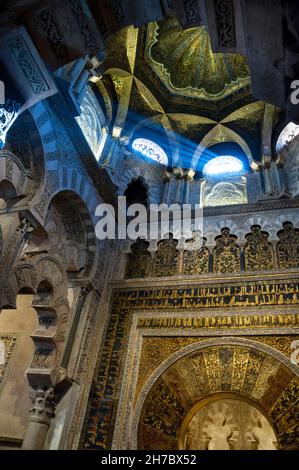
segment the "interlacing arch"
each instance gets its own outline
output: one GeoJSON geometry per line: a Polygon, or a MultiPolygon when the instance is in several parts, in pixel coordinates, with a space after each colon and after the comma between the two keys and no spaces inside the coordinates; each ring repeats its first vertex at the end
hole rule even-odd
{"type": "Polygon", "coordinates": [[[21,261],[10,275],[5,290],[14,294],[14,299],[13,303],[7,304],[0,304],[0,308],[16,308],[16,300],[19,292],[30,292],[34,293],[32,305],[36,311],[38,319],[37,329],[32,332],[32,337],[35,347],[35,352],[31,363],[28,369],[27,374],[29,382],[33,387],[38,383],[48,386],[55,383],[65,343],[70,310],[67,298],[68,281],[63,267],[54,257],[47,255],[37,255],[31,260],[21,261]]]}

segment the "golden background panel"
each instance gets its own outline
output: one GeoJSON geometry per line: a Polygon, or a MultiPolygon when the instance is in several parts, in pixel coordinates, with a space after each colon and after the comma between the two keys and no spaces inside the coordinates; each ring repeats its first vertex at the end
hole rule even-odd
{"type": "MultiPolygon", "coordinates": [[[[191,344],[200,343],[211,338],[206,337],[152,336],[144,336],[142,344],[139,367],[137,384],[135,394],[135,400],[137,399],[142,388],[153,372],[168,358],[176,352],[185,347],[191,344]]],[[[235,349],[232,361],[234,362],[233,372],[231,378],[232,390],[239,392],[243,385],[249,357],[249,352],[247,348],[241,348],[235,349]]],[[[265,344],[282,353],[287,357],[290,357],[293,351],[291,346],[292,342],[299,339],[299,335],[269,336],[260,336],[250,335],[250,339],[265,344]]],[[[193,358],[192,365],[195,377],[202,387],[204,387],[208,378],[205,373],[202,376],[202,368],[200,363],[203,359],[199,360],[201,356],[198,355],[193,358]]],[[[261,378],[253,393],[260,397],[262,383],[261,378]]],[[[272,364],[271,358],[267,358],[267,362],[261,372],[266,378],[267,374],[265,369],[272,364]]],[[[239,338],[249,338],[244,335],[239,338]]]]}

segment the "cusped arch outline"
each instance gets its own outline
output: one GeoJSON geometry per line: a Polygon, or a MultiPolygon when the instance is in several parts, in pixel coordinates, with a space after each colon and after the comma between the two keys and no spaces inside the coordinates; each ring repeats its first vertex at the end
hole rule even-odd
{"type": "Polygon", "coordinates": [[[165,371],[178,361],[183,358],[194,352],[217,346],[239,346],[257,350],[271,357],[286,367],[299,379],[299,366],[294,364],[282,353],[274,349],[267,345],[262,344],[254,340],[238,338],[214,338],[189,345],[179,350],[165,360],[153,373],[143,387],[136,402],[130,422],[129,431],[127,435],[129,440],[129,448],[136,451],[138,447],[138,428],[142,412],[146,399],[152,388],[165,371]]]}

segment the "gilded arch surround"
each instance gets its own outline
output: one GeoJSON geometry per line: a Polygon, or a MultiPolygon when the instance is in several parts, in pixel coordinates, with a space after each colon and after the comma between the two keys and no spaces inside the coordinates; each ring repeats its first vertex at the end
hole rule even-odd
{"type": "MultiPolygon", "coordinates": [[[[170,351],[169,356],[186,346],[192,347],[195,343],[219,341],[226,343],[238,341],[253,341],[253,345],[261,348],[267,347],[265,354],[279,354],[279,360],[285,363],[287,368],[294,369],[290,361],[291,343],[299,336],[298,317],[295,305],[291,305],[287,299],[291,294],[279,293],[280,289],[290,289],[283,283],[291,281],[290,274],[280,274],[274,282],[266,274],[260,275],[258,283],[254,275],[246,274],[241,282],[237,275],[231,276],[229,281],[228,276],[205,280],[201,279],[199,288],[198,280],[186,278],[182,286],[182,280],[169,278],[159,279],[152,278],[150,290],[145,280],[136,280],[112,283],[111,312],[107,331],[98,363],[102,366],[96,373],[96,385],[90,399],[90,409],[83,435],[85,448],[100,449],[118,449],[137,448],[137,437],[133,443],[130,439],[130,432],[133,420],[132,411],[139,401],[140,392],[158,367],[169,355],[160,357],[161,351],[170,351]],[[268,295],[261,294],[259,304],[246,302],[247,297],[260,289],[265,292],[267,288],[277,291],[270,306],[268,295]],[[219,308],[212,298],[222,293],[230,298],[225,308],[219,308]],[[144,360],[143,349],[150,340],[149,348],[155,353],[151,360],[144,360]],[[237,300],[238,296],[237,292],[243,292],[242,303],[237,300]]],[[[133,429],[138,427],[138,418],[133,429]]]]}
{"type": "MultiPolygon", "coordinates": [[[[249,399],[261,409],[265,416],[269,416],[275,426],[278,436],[285,433],[287,424],[282,417],[285,411],[282,407],[289,406],[289,419],[294,426],[294,418],[290,418],[296,406],[299,383],[299,369],[288,360],[284,354],[265,344],[260,343],[257,337],[253,339],[244,338],[220,338],[208,339],[204,338],[199,342],[192,343],[180,349],[168,357],[152,374],[140,392],[139,397],[135,405],[129,435],[131,435],[130,448],[139,449],[156,449],[154,435],[156,434],[161,450],[166,443],[166,448],[176,449],[181,428],[187,413],[197,402],[214,394],[233,391],[240,395],[240,399],[249,399]],[[160,413],[158,402],[168,401],[169,408],[166,418],[166,433],[172,434],[174,430],[169,428],[172,417],[179,433],[176,438],[168,439],[163,436],[163,413],[161,422],[155,420],[155,410],[160,413]],[[217,359],[221,358],[221,352],[224,360],[228,361],[229,352],[233,360],[231,371],[227,361],[217,370],[217,359]],[[191,363],[195,372],[192,378],[188,374],[191,363]],[[178,419],[180,406],[183,413],[182,419],[178,419]],[[203,388],[199,393],[198,380],[203,388]],[[276,384],[276,391],[271,387],[276,384]],[[157,403],[153,403],[157,396],[157,403]],[[173,411],[170,406],[175,406],[173,411]],[[150,430],[153,425],[152,434],[150,430]],[[189,383],[185,382],[189,378],[189,383]]],[[[283,449],[283,443],[279,441],[279,446],[283,449]]]]}

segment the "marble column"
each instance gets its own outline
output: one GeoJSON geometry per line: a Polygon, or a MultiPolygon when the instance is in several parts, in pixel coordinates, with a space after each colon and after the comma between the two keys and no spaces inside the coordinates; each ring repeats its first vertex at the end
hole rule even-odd
{"type": "Polygon", "coordinates": [[[280,187],[280,196],[290,196],[289,186],[288,182],[288,178],[286,172],[285,166],[287,159],[287,150],[284,148],[278,156],[278,157],[275,163],[276,163],[276,169],[278,176],[280,187]]]}
{"type": "Polygon", "coordinates": [[[265,183],[262,169],[260,168],[256,171],[258,171],[258,179],[260,191],[261,196],[263,196],[265,192],[265,183]]]}
{"type": "Polygon", "coordinates": [[[164,178],[164,186],[163,190],[162,203],[168,204],[166,203],[168,203],[170,188],[170,181],[171,175],[167,172],[166,171],[164,178]]]}
{"type": "Polygon", "coordinates": [[[69,365],[69,363],[72,353],[81,316],[88,294],[92,291],[92,285],[88,285],[80,288],[80,292],[79,294],[75,312],[71,327],[67,341],[61,364],[61,366],[67,369],[69,365]]]}
{"type": "Polygon", "coordinates": [[[192,170],[187,170],[185,173],[184,178],[185,176],[185,184],[184,193],[183,204],[189,204],[190,202],[190,182],[193,180],[195,172],[192,170]]]}
{"type": "Polygon", "coordinates": [[[181,177],[177,177],[176,186],[176,192],[175,199],[175,203],[181,203],[181,197],[182,183],[183,181],[181,177]]]}
{"type": "Polygon", "coordinates": [[[274,192],[272,179],[271,172],[271,166],[268,164],[264,166],[263,171],[265,186],[265,191],[266,195],[272,195],[274,192]]]}
{"type": "Polygon", "coordinates": [[[53,387],[41,387],[33,390],[30,395],[33,405],[29,412],[28,422],[22,446],[22,450],[43,450],[44,448],[51,420],[55,415],[55,396],[53,387]]]}
{"type": "Polygon", "coordinates": [[[184,187],[183,200],[183,204],[187,204],[189,203],[189,199],[190,193],[189,183],[188,179],[184,179],[184,187]]]}
{"type": "Polygon", "coordinates": [[[125,152],[125,143],[122,142],[118,137],[114,137],[108,134],[104,147],[103,151],[103,155],[100,159],[100,165],[102,166],[109,167],[114,170],[117,166],[119,161],[119,158],[122,151],[125,152]]]}
{"type": "Polygon", "coordinates": [[[182,186],[184,174],[182,169],[180,168],[175,168],[173,171],[173,173],[176,178],[176,186],[175,201],[173,202],[180,204],[182,203],[182,186]]]}

